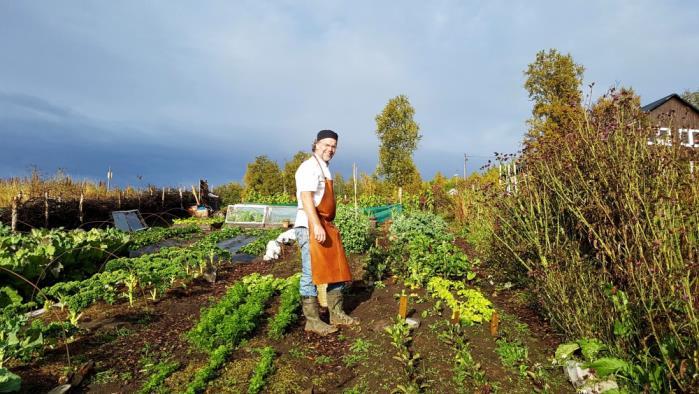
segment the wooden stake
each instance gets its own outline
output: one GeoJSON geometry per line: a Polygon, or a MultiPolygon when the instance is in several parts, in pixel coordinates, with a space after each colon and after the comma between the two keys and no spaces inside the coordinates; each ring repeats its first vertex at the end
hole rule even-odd
{"type": "Polygon", "coordinates": [[[11,224],[11,228],[12,232],[16,232],[17,227],[18,215],[18,206],[21,199],[21,191],[17,196],[13,197],[12,201],[11,224]]]}
{"type": "Polygon", "coordinates": [[[490,330],[491,336],[496,337],[498,336],[499,316],[497,312],[495,311],[492,316],[490,324],[490,330]]]}
{"type": "Polygon", "coordinates": [[[453,312],[451,322],[453,324],[459,324],[460,322],[460,312],[457,310],[453,312]]]}
{"type": "Polygon", "coordinates": [[[179,194],[180,203],[181,209],[185,209],[183,207],[183,192],[182,188],[178,188],[179,194]]]}
{"type": "Polygon", "coordinates": [[[408,296],[406,295],[401,295],[400,297],[399,310],[399,316],[403,319],[407,318],[407,314],[408,296]]]}
{"type": "Polygon", "coordinates": [[[165,190],[163,187],[162,192],[162,199],[161,204],[163,208],[165,205],[165,190]]]}
{"type": "Polygon", "coordinates": [[[83,207],[84,195],[81,191],[79,202],[79,220],[81,224],[82,224],[84,220],[83,211],[83,207]]]}
{"type": "Polygon", "coordinates": [[[45,201],[44,202],[44,227],[47,228],[48,228],[49,216],[49,208],[48,197],[48,193],[47,190],[44,194],[45,201]]]}
{"type": "Polygon", "coordinates": [[[192,185],[191,188],[192,188],[192,192],[196,202],[197,206],[201,205],[200,204],[200,201],[198,196],[197,195],[194,185],[192,185]]]}
{"type": "Polygon", "coordinates": [[[355,211],[359,210],[358,209],[357,190],[357,167],[356,163],[353,163],[353,175],[354,195],[354,199],[355,211]]]}

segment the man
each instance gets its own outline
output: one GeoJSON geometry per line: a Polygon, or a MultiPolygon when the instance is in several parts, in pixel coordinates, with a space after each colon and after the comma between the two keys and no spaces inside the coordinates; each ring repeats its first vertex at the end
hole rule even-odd
{"type": "Polygon", "coordinates": [[[335,154],[338,138],[338,134],[331,130],[320,130],[312,146],[313,155],[301,164],[295,174],[297,192],[298,208],[295,224],[296,239],[301,249],[302,265],[302,273],[300,281],[300,291],[302,298],[303,313],[306,318],[305,330],[326,336],[337,331],[337,325],[359,325],[359,320],[346,315],[343,309],[343,298],[342,291],[344,282],[351,281],[350,270],[338,230],[332,223],[336,206],[331,175],[328,164],[335,154]],[[330,317],[330,325],[320,320],[316,285],[327,284],[327,298],[330,317]]]}

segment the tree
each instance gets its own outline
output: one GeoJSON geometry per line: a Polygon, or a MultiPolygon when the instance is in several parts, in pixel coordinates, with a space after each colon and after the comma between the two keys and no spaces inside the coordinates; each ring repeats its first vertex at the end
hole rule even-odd
{"type": "Polygon", "coordinates": [[[683,93],[682,93],[681,97],[693,105],[697,108],[699,108],[699,90],[693,91],[687,90],[683,93]]]}
{"type": "Polygon", "coordinates": [[[225,206],[242,202],[243,187],[237,182],[231,182],[226,184],[220,185],[213,188],[213,193],[217,195],[221,198],[221,206],[225,206]]]}
{"type": "Polygon", "coordinates": [[[263,155],[256,157],[254,162],[248,164],[244,178],[245,190],[246,193],[253,191],[267,196],[283,192],[283,183],[281,170],[276,162],[263,155]]]}
{"type": "Polygon", "coordinates": [[[348,194],[352,194],[353,192],[349,186],[349,183],[345,181],[343,176],[338,172],[336,172],[333,177],[333,187],[335,196],[338,201],[345,201],[348,194]]]}
{"type": "Polygon", "coordinates": [[[377,115],[375,119],[377,124],[376,133],[380,141],[379,156],[379,164],[377,170],[377,174],[384,177],[391,185],[400,187],[420,182],[420,177],[412,158],[414,152],[421,137],[419,133],[419,125],[413,119],[415,111],[405,95],[400,95],[389,100],[381,114],[377,115]]]}
{"type": "Polygon", "coordinates": [[[575,63],[571,55],[562,55],[555,49],[551,49],[547,52],[543,50],[537,53],[535,61],[529,65],[524,73],[527,78],[524,86],[534,104],[532,111],[532,118],[528,121],[530,128],[525,139],[525,151],[541,150],[545,144],[562,136],[582,120],[583,116],[581,85],[584,71],[584,67],[575,63]]]}
{"type": "Polygon", "coordinates": [[[294,196],[296,195],[295,173],[300,165],[307,159],[309,158],[311,154],[307,152],[302,151],[298,151],[290,160],[285,163],[283,173],[283,187],[287,194],[294,196]]]}

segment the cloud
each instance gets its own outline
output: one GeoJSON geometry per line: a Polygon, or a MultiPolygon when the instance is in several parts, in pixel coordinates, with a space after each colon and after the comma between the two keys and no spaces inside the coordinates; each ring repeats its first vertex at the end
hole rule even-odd
{"type": "MultiPolygon", "coordinates": [[[[0,5],[0,106],[0,133],[33,133],[32,138],[61,135],[56,147],[81,147],[100,152],[84,160],[60,156],[59,148],[51,160],[37,154],[30,141],[16,142],[18,169],[40,160],[53,169],[69,161],[82,173],[106,166],[111,150],[140,153],[123,163],[134,172],[147,170],[163,182],[178,182],[182,173],[215,173],[220,179],[241,179],[246,163],[263,153],[281,162],[306,146],[319,128],[337,129],[342,137],[334,167],[348,175],[353,161],[370,172],[375,168],[377,153],[374,118],[391,97],[406,93],[414,106],[423,135],[415,160],[423,174],[449,173],[462,167],[463,152],[484,157],[495,151],[517,151],[532,107],[523,88],[523,71],[539,50],[555,47],[586,67],[586,81],[596,81],[595,96],[616,83],[634,87],[645,102],[694,86],[699,31],[695,28],[699,7],[695,2],[609,1],[572,2],[478,1],[395,2],[357,1],[262,2],[250,1],[197,3],[162,1],[47,5],[30,2],[5,2],[0,5]]],[[[4,154],[0,168],[8,168],[4,154]]]]}

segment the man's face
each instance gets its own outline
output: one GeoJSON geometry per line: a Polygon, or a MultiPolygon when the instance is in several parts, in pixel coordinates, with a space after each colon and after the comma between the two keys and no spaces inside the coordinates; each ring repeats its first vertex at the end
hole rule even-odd
{"type": "Polygon", "coordinates": [[[337,146],[337,141],[332,138],[326,138],[319,140],[316,144],[316,149],[315,153],[326,162],[329,162],[335,154],[337,146]]]}

